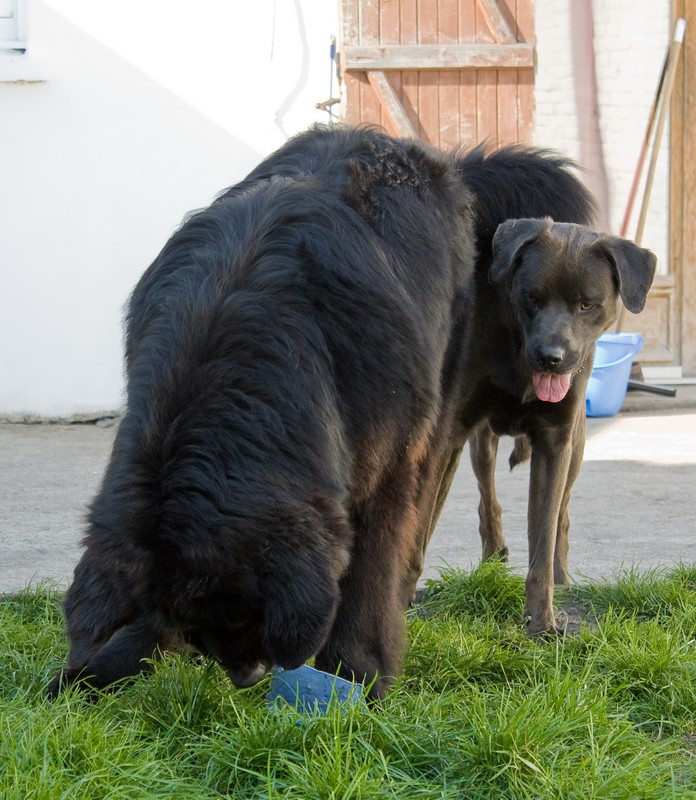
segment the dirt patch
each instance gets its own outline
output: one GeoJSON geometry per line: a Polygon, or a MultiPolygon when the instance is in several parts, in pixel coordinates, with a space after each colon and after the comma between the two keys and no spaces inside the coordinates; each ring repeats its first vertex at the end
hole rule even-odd
{"type": "Polygon", "coordinates": [[[578,635],[582,626],[592,625],[596,624],[596,618],[590,606],[573,601],[570,601],[557,607],[557,611],[556,615],[559,628],[564,631],[567,635],[578,635]]]}

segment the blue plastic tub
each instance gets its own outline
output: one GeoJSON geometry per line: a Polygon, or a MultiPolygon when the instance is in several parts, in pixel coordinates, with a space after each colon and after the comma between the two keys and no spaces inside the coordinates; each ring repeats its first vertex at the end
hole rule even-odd
{"type": "Polygon", "coordinates": [[[616,334],[604,334],[597,341],[593,366],[586,393],[586,415],[592,417],[602,417],[613,416],[619,412],[625,398],[634,357],[640,350],[645,340],[639,333],[618,333],[616,334]]]}
{"type": "Polygon", "coordinates": [[[360,704],[365,702],[362,685],[351,682],[331,674],[320,671],[306,665],[293,670],[285,670],[276,666],[273,673],[270,690],[267,698],[272,705],[279,698],[301,711],[318,714],[325,714],[331,701],[353,704],[360,704]]]}

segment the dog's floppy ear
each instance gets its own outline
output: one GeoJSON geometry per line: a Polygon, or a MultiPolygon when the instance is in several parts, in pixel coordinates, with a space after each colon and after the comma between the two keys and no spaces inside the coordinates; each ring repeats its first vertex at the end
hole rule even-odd
{"type": "Polygon", "coordinates": [[[492,246],[493,258],[489,273],[489,281],[494,284],[500,283],[512,273],[517,259],[523,248],[538,238],[542,232],[548,229],[553,221],[549,218],[532,219],[528,217],[521,219],[511,219],[499,225],[493,238],[492,246]]]}
{"type": "Polygon", "coordinates": [[[286,668],[297,668],[321,648],[332,627],[340,598],[338,581],[348,565],[348,544],[351,537],[349,525],[342,514],[326,513],[319,503],[301,505],[280,515],[278,537],[269,554],[264,569],[266,573],[265,587],[266,599],[262,634],[267,651],[274,663],[286,668]]]}
{"type": "Polygon", "coordinates": [[[633,313],[638,313],[644,309],[648,293],[654,277],[657,260],[655,255],[651,251],[644,249],[629,241],[618,237],[607,236],[601,238],[595,245],[596,249],[608,259],[613,266],[618,280],[620,297],[627,309],[633,313]]]}

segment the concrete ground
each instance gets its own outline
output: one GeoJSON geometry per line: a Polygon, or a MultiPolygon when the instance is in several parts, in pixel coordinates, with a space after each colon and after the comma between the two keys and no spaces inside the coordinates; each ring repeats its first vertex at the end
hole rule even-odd
{"type": "MultiPolygon", "coordinates": [[[[571,502],[571,536],[570,567],[574,578],[611,579],[619,569],[634,565],[641,569],[681,562],[696,563],[696,387],[678,387],[676,400],[630,391],[620,415],[607,419],[589,419],[585,462],[571,502]]],[[[91,424],[22,425],[2,424],[0,428],[0,592],[11,592],[46,578],[66,586],[79,554],[85,509],[97,488],[112,445],[115,428],[91,424]]],[[[428,552],[424,578],[434,577],[443,564],[469,569],[479,558],[477,491],[465,452],[428,552]]],[[[529,469],[525,464],[509,474],[506,461],[512,440],[503,440],[498,471],[499,496],[505,512],[504,522],[513,567],[523,570],[526,564],[526,497],[529,469]]]]}

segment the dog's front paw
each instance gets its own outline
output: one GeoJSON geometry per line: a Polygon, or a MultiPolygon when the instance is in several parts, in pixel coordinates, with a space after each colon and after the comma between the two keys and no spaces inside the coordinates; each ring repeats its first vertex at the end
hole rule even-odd
{"type": "Polygon", "coordinates": [[[79,680],[83,675],[83,670],[79,669],[72,669],[66,668],[58,671],[53,679],[47,688],[47,692],[51,700],[55,700],[62,691],[72,684],[79,680]]]}
{"type": "Polygon", "coordinates": [[[507,564],[509,560],[509,550],[507,546],[497,546],[499,547],[484,548],[483,561],[499,561],[500,563],[507,564]]]}
{"type": "Polygon", "coordinates": [[[553,613],[535,616],[525,612],[526,628],[526,632],[529,636],[542,638],[555,637],[563,634],[564,630],[557,622],[553,613]]]}
{"type": "Polygon", "coordinates": [[[62,671],[58,671],[48,686],[46,690],[50,699],[55,700],[58,696],[63,688],[62,681],[62,671]]]}

